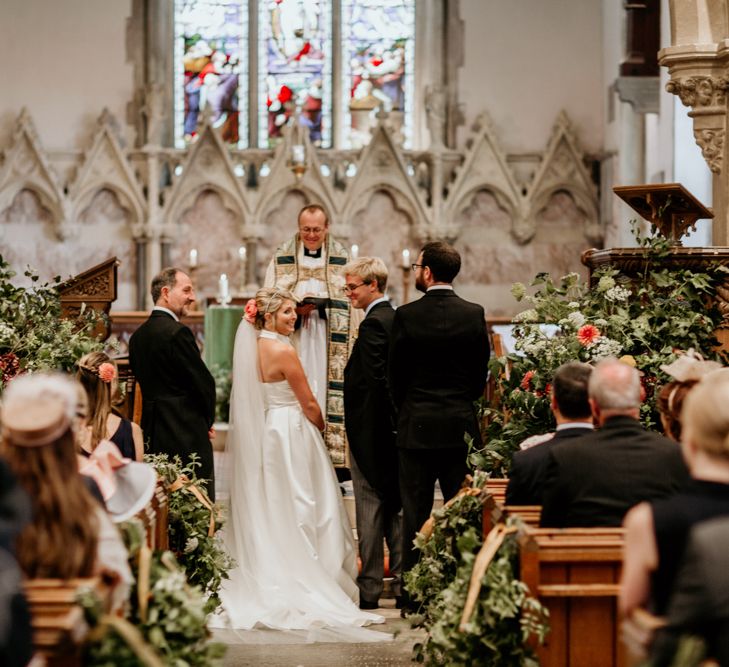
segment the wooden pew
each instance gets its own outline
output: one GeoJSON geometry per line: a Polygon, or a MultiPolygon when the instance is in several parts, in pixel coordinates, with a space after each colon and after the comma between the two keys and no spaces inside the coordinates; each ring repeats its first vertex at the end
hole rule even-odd
{"type": "Polygon", "coordinates": [[[520,538],[520,578],[549,610],[551,630],[542,646],[535,646],[542,667],[627,667],[626,653],[620,639],[617,604],[621,568],[624,530],[617,528],[586,528],[552,529],[528,528],[520,538]]]}
{"type": "Polygon", "coordinates": [[[486,485],[486,490],[488,494],[492,495],[497,503],[502,506],[505,504],[506,488],[508,484],[508,478],[488,478],[486,485]]]}
{"type": "Polygon", "coordinates": [[[89,630],[84,618],[83,610],[76,600],[78,593],[85,588],[94,591],[101,601],[105,609],[109,609],[111,597],[111,584],[101,575],[90,578],[81,578],[68,580],[50,579],[30,579],[23,584],[31,615],[35,651],[45,659],[48,667],[73,667],[82,665],[81,658],[81,646],[89,630]]]}

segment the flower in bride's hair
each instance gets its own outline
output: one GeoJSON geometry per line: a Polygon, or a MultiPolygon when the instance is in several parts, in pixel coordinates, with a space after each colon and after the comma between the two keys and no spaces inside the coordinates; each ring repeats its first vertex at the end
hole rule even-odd
{"type": "Polygon", "coordinates": [[[255,298],[250,298],[246,303],[244,309],[245,315],[244,313],[245,320],[252,324],[254,324],[258,310],[255,298]]]}
{"type": "Polygon", "coordinates": [[[114,365],[110,363],[106,362],[100,365],[98,369],[98,375],[101,380],[106,383],[110,383],[114,379],[116,375],[116,369],[114,365]]]}

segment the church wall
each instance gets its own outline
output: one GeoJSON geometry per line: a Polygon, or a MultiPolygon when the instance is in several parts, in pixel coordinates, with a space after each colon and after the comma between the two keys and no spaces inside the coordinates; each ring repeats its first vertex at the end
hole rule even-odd
{"type": "MultiPolygon", "coordinates": [[[[468,128],[479,113],[486,108],[492,116],[502,144],[508,152],[528,152],[542,150],[556,116],[563,108],[571,116],[587,152],[596,152],[602,149],[605,93],[602,53],[601,0],[518,0],[506,2],[485,2],[481,0],[461,0],[460,10],[465,29],[464,42],[464,65],[459,74],[459,91],[468,128]]],[[[465,139],[466,130],[462,128],[459,135],[459,147],[465,139]]]]}
{"type": "Polygon", "coordinates": [[[0,50],[3,56],[0,74],[0,148],[7,144],[16,118],[22,107],[27,107],[35,122],[41,141],[48,150],[61,151],[79,149],[86,138],[90,126],[103,108],[107,106],[125,130],[126,105],[132,98],[132,67],[127,61],[125,41],[126,23],[131,11],[131,0],[65,0],[58,2],[43,0],[3,0],[3,18],[0,22],[0,50]]]}

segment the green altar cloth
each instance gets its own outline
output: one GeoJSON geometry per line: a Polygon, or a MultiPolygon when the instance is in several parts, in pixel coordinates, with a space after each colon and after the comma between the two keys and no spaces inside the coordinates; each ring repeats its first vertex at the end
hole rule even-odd
{"type": "Polygon", "coordinates": [[[204,358],[209,369],[216,365],[230,369],[232,368],[233,350],[236,331],[244,312],[244,306],[225,306],[213,305],[206,308],[204,320],[204,358]]]}

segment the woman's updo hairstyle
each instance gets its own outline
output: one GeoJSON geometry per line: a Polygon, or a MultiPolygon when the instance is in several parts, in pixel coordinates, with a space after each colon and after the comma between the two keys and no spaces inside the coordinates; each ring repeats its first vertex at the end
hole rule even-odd
{"type": "Polygon", "coordinates": [[[726,408],[729,403],[729,375],[722,373],[716,373],[708,376],[691,389],[685,399],[681,416],[683,427],[684,441],[689,441],[698,449],[713,457],[729,461],[729,412],[726,408]]]}
{"type": "Polygon", "coordinates": [[[273,315],[280,309],[287,300],[296,303],[297,299],[290,291],[280,288],[262,288],[256,293],[255,300],[257,311],[255,315],[255,319],[253,323],[256,329],[263,329],[265,324],[265,316],[267,313],[273,315]]]}
{"type": "Polygon", "coordinates": [[[684,402],[690,390],[697,384],[697,380],[691,380],[683,381],[673,380],[664,385],[658,394],[656,404],[658,409],[661,414],[666,435],[679,442],[681,438],[682,427],[681,422],[681,414],[684,402]]]}

